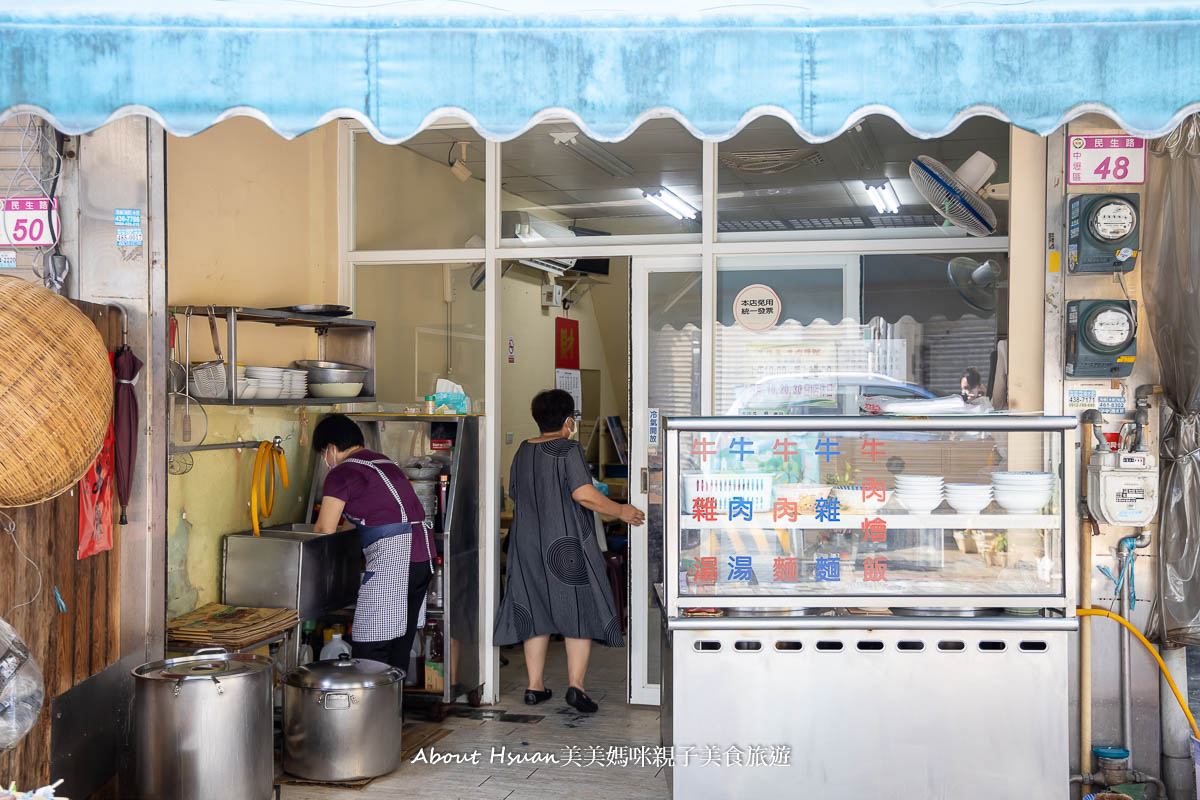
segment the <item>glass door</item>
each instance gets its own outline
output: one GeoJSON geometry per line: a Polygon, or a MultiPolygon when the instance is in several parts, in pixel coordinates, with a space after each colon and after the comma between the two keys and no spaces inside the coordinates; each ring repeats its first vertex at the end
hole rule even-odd
{"type": "Polygon", "coordinates": [[[646,525],[630,530],[629,547],[630,559],[629,702],[656,705],[659,701],[661,666],[660,641],[660,614],[655,598],[654,584],[662,582],[664,519],[662,504],[665,444],[662,434],[663,418],[700,415],[702,391],[702,271],[699,257],[635,259],[631,261],[631,459],[630,501],[646,510],[646,525]]]}

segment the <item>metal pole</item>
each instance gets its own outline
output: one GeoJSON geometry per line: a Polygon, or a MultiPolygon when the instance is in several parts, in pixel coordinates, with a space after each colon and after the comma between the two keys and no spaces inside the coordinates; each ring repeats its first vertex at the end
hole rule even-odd
{"type": "MultiPolygon", "coordinates": [[[[1121,715],[1124,746],[1129,752],[1129,767],[1133,770],[1134,760],[1132,710],[1130,632],[1122,626],[1119,643],[1121,694],[1121,715]]],[[[1130,620],[1129,587],[1132,577],[1127,575],[1121,586],[1120,597],[1121,615],[1130,620]]],[[[1118,575],[1124,575],[1126,562],[1130,557],[1129,551],[1119,547],[1118,558],[1118,575]]]]}

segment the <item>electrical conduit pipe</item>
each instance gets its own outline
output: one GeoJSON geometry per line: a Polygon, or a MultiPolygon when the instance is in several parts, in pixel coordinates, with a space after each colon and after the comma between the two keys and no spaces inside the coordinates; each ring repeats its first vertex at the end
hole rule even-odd
{"type": "Polygon", "coordinates": [[[258,445],[252,476],[251,498],[250,502],[253,532],[255,536],[260,536],[260,509],[264,520],[272,513],[275,495],[275,477],[277,465],[283,489],[289,487],[285,454],[280,443],[264,441],[258,445]]]}
{"type": "MultiPolygon", "coordinates": [[[[1092,567],[1092,546],[1093,526],[1087,510],[1087,481],[1093,425],[1102,424],[1104,418],[1095,409],[1086,411],[1082,416],[1081,457],[1081,484],[1080,608],[1090,610],[1092,603],[1091,583],[1092,567]]],[[[1087,775],[1091,773],[1092,741],[1092,650],[1091,621],[1089,616],[1081,614],[1079,636],[1080,654],[1079,658],[1080,670],[1080,769],[1082,774],[1087,775]]],[[[1084,795],[1090,791],[1090,784],[1086,783],[1082,786],[1084,795]]]]}
{"type": "Polygon", "coordinates": [[[1098,616],[1110,618],[1122,625],[1141,643],[1155,660],[1170,688],[1179,706],[1184,713],[1191,729],[1193,736],[1200,738],[1200,729],[1185,700],[1169,671],[1159,654],[1145,637],[1131,624],[1123,617],[1102,609],[1078,608],[1076,611],[1079,616],[1098,616]]]}

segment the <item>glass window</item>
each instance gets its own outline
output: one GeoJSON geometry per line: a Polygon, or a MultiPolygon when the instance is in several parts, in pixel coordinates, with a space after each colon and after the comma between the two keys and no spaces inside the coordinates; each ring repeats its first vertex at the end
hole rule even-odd
{"type": "Polygon", "coordinates": [[[949,398],[940,402],[961,405],[964,388],[972,402],[1005,408],[1007,314],[1006,259],[1003,253],[733,257],[718,259],[716,328],[714,334],[714,411],[728,415],[848,414],[877,413],[885,403],[949,398]]]}
{"type": "Polygon", "coordinates": [[[685,596],[938,595],[1060,595],[1064,592],[1061,487],[1057,477],[1062,455],[1061,432],[956,431],[952,432],[840,431],[755,432],[679,432],[679,591],[685,596]]]}
{"type": "Polygon", "coordinates": [[[427,129],[400,145],[383,145],[365,132],[354,135],[354,250],[444,249],[483,246],[485,207],[485,153],[483,139],[469,127],[427,129]],[[472,236],[479,236],[478,244],[467,245],[472,236]]]}
{"type": "Polygon", "coordinates": [[[608,144],[589,139],[571,122],[540,124],[514,140],[501,144],[502,194],[501,238],[508,246],[543,246],[548,243],[591,244],[613,235],[675,235],[675,241],[699,241],[702,197],[701,143],[673,119],[650,119],[623,141],[608,144]]]}
{"type": "Polygon", "coordinates": [[[485,390],[485,297],[478,267],[468,264],[407,264],[403,265],[359,265],[355,271],[355,312],[358,317],[376,320],[376,394],[380,403],[424,407],[423,397],[433,393],[438,377],[460,384],[474,404],[473,411],[480,412],[485,390]]]}
{"type": "MultiPolygon", "coordinates": [[[[945,137],[929,140],[916,139],[888,117],[868,116],[831,142],[813,145],[805,141],[784,121],[775,117],[759,117],[718,148],[718,236],[727,240],[741,234],[756,234],[784,238],[826,237],[859,238],[875,235],[897,236],[932,235],[944,218],[924,200],[909,177],[909,164],[918,155],[929,156],[955,171],[975,152],[982,151],[997,164],[987,183],[1007,183],[1009,171],[1009,125],[987,117],[972,117],[945,137]],[[884,192],[873,200],[872,188],[884,192]]],[[[996,234],[1007,234],[1008,201],[988,200],[997,217],[996,234]]],[[[967,236],[953,228],[943,232],[967,236]]]]}

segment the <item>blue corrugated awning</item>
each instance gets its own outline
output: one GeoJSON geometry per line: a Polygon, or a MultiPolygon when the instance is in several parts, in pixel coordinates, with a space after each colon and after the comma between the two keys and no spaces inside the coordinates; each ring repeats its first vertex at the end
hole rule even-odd
{"type": "Polygon", "coordinates": [[[1104,112],[1133,134],[1162,135],[1200,101],[1200,2],[1172,0],[854,0],[802,3],[719,3],[672,0],[606,0],[595,12],[568,0],[492,0],[488,2],[386,2],[382,0],[207,0],[28,2],[0,1],[0,110],[38,110],[68,134],[93,130],[118,115],[149,114],[175,134],[194,134],[230,114],[252,113],[289,138],[338,116],[357,117],[382,141],[405,140],[437,117],[459,115],[491,139],[509,139],[546,116],[573,116],[594,138],[619,140],[648,116],[673,115],[704,139],[723,139],[763,112],[780,115],[811,141],[829,140],[864,113],[887,113],[920,137],[942,135],[968,115],[988,113],[1044,135],[1082,112],[1104,112]]]}

